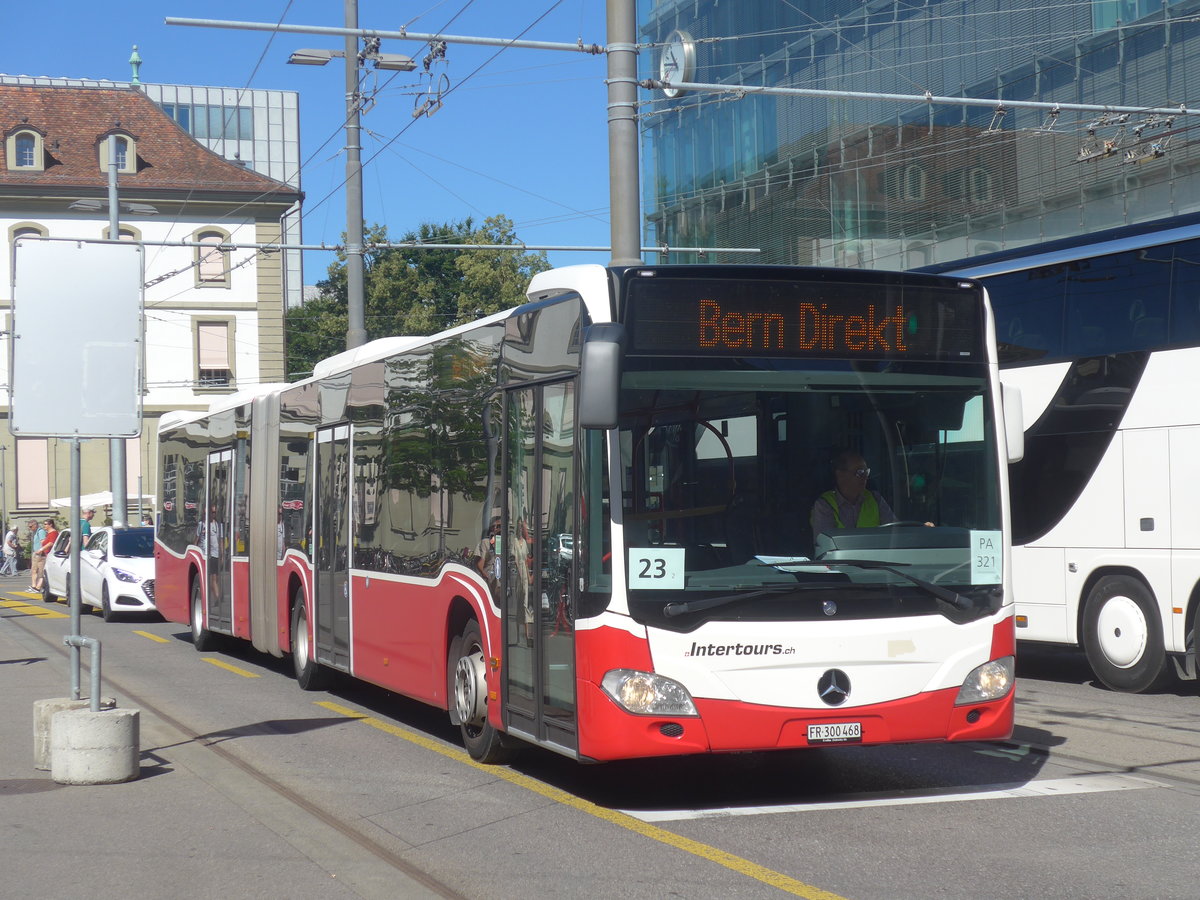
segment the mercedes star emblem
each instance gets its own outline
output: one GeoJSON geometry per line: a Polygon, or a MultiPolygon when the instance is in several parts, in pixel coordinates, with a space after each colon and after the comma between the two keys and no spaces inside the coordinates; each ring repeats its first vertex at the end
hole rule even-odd
{"type": "Polygon", "coordinates": [[[833,706],[841,705],[849,696],[851,688],[849,677],[843,671],[836,669],[829,669],[821,676],[818,682],[818,692],[820,699],[828,705],[833,706]]]}

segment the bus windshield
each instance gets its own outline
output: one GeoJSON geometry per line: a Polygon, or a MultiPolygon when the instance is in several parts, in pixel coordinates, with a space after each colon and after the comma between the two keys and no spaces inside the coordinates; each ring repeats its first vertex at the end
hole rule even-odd
{"type": "Polygon", "coordinates": [[[833,614],[822,603],[844,603],[839,615],[906,615],[936,612],[971,618],[988,614],[1000,603],[1001,518],[996,449],[986,367],[981,364],[760,359],[668,361],[630,358],[623,377],[621,403],[622,517],[631,613],[659,624],[687,628],[706,618],[792,618],[833,614]],[[848,498],[840,493],[835,469],[848,463],[851,475],[867,483],[855,521],[842,521],[848,498]],[[945,603],[943,587],[963,602],[945,603]]]}

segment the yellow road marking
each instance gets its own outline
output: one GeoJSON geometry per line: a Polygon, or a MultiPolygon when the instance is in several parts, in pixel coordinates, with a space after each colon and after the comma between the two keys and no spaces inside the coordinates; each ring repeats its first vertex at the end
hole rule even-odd
{"type": "Polygon", "coordinates": [[[205,657],[201,660],[203,661],[246,678],[256,678],[261,676],[256,673],[245,670],[215,658],[205,657]]]}
{"type": "Polygon", "coordinates": [[[704,859],[793,895],[812,900],[845,900],[839,896],[713,847],[681,836],[644,822],[624,813],[602,807],[503,767],[478,763],[463,751],[443,745],[422,735],[380,719],[328,701],[319,701],[315,704],[347,718],[356,719],[379,730],[532,791],[546,798],[704,859]]]}
{"type": "Polygon", "coordinates": [[[164,638],[155,634],[141,630],[134,630],[133,633],[159,643],[170,643],[169,639],[164,638]]]}
{"type": "Polygon", "coordinates": [[[12,600],[0,601],[0,607],[7,608],[30,616],[46,618],[68,618],[69,614],[57,610],[42,606],[34,606],[22,601],[12,600]]]}

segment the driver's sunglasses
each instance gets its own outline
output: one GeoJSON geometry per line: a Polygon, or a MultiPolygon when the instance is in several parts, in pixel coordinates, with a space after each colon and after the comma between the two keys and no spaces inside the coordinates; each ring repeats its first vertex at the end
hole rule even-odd
{"type": "Polygon", "coordinates": [[[861,468],[857,468],[852,470],[844,470],[855,476],[861,478],[866,478],[870,476],[871,472],[871,467],[865,467],[861,468]]]}

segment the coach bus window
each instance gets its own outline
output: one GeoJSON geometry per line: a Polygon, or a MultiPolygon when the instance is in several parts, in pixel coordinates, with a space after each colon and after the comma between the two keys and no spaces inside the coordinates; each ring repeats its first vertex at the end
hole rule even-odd
{"type": "Polygon", "coordinates": [[[1166,335],[1166,316],[1170,285],[1171,267],[1169,258],[1157,259],[1151,252],[1131,251],[1074,263],[1068,273],[1066,288],[1066,353],[1072,357],[1098,356],[1154,347],[1163,343],[1166,335]]]}
{"type": "Polygon", "coordinates": [[[1171,309],[1170,316],[1170,340],[1173,346],[1200,346],[1200,239],[1176,244],[1172,270],[1171,309]]]}
{"type": "Polygon", "coordinates": [[[1043,362],[1062,358],[1063,306],[1066,281],[1069,274],[1068,266],[1056,266],[1032,271],[998,276],[988,279],[987,286],[993,301],[1001,363],[1043,362]]]}

